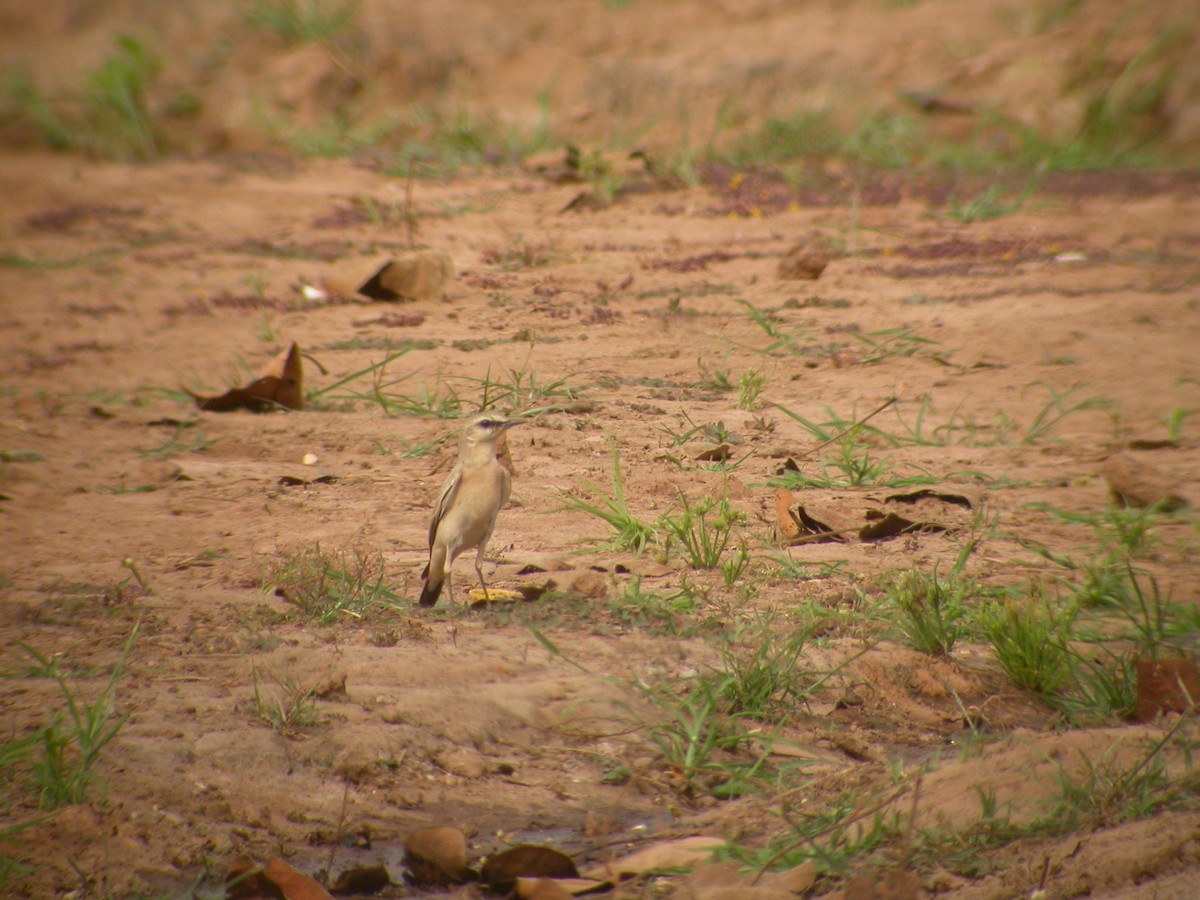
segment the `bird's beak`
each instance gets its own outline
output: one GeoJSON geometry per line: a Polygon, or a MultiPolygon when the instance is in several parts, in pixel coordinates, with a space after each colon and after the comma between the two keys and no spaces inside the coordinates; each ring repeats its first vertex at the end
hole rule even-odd
{"type": "Polygon", "coordinates": [[[510,428],[518,425],[525,424],[527,420],[523,418],[515,418],[504,421],[502,428],[506,431],[510,428]]]}

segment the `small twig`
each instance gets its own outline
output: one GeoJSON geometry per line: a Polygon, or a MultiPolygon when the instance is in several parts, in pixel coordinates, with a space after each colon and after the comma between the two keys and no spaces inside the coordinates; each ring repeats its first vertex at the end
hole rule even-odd
{"type": "Polygon", "coordinates": [[[839,441],[848,434],[859,428],[871,419],[895,403],[898,398],[891,397],[873,411],[836,435],[811,448],[799,456],[802,461],[823,448],[839,441]]]}

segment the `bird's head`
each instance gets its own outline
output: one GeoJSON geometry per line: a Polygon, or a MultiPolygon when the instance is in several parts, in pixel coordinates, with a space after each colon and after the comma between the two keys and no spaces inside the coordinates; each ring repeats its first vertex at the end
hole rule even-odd
{"type": "Polygon", "coordinates": [[[465,424],[462,434],[462,443],[463,449],[482,444],[493,444],[510,428],[517,425],[523,424],[525,420],[520,418],[510,418],[494,413],[481,413],[470,420],[465,424]]]}

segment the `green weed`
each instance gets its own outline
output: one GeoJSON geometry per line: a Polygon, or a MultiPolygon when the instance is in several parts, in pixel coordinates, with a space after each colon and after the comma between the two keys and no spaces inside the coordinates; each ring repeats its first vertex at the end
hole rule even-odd
{"type": "Polygon", "coordinates": [[[290,735],[307,728],[311,728],[323,723],[316,702],[315,688],[304,688],[295,676],[289,673],[275,677],[275,688],[270,690],[263,688],[256,668],[252,666],[253,694],[253,711],[256,718],[282,734],[290,735]]]}
{"type": "Polygon", "coordinates": [[[52,711],[50,724],[37,732],[35,742],[41,750],[32,754],[30,764],[40,807],[46,810],[86,802],[93,788],[107,789],[106,783],[96,770],[102,750],[121,732],[129,714],[117,715],[115,697],[117,687],[124,674],[127,659],[137,635],[136,625],[127,639],[106,683],[93,703],[89,703],[82,699],[60,670],[58,660],[45,656],[26,644],[20,646],[40,667],[39,675],[55,680],[63,699],[65,711],[52,711]]]}
{"type": "Polygon", "coordinates": [[[631,551],[638,555],[657,539],[657,527],[638,518],[629,509],[626,502],[619,454],[614,443],[610,437],[609,446],[613,464],[613,490],[611,495],[606,495],[598,488],[589,485],[588,489],[596,503],[563,494],[563,509],[583,512],[598,518],[607,523],[616,533],[601,546],[606,549],[631,551]]]}
{"type": "Polygon", "coordinates": [[[886,586],[886,598],[899,612],[898,624],[914,648],[932,655],[948,655],[957,641],[969,632],[968,602],[980,595],[980,586],[953,570],[948,575],[939,577],[936,567],[928,573],[915,569],[908,570],[892,575],[886,586]]]}
{"type": "Polygon", "coordinates": [[[687,624],[686,617],[696,614],[699,599],[695,593],[684,588],[668,593],[643,590],[642,579],[638,578],[627,584],[622,594],[608,601],[609,613],[621,624],[644,629],[651,632],[682,636],[695,630],[693,626],[687,624]]]}
{"type": "Polygon", "coordinates": [[[1058,605],[1057,600],[1046,596],[1039,583],[1021,600],[1008,599],[984,604],[979,611],[980,625],[1010,680],[1016,685],[1043,694],[1053,694],[1063,686],[1070,673],[1069,639],[1079,610],[1074,604],[1058,605]]]}
{"type": "Polygon", "coordinates": [[[203,452],[214,444],[216,440],[210,440],[205,438],[203,429],[196,429],[194,435],[190,430],[194,424],[185,422],[176,426],[173,434],[163,443],[155,447],[137,450],[139,454],[144,457],[154,459],[165,459],[182,453],[203,452]]]}
{"type": "Polygon", "coordinates": [[[327,42],[345,32],[353,22],[357,4],[352,0],[255,0],[244,12],[245,21],[254,28],[274,34],[288,43],[298,44],[327,42]]]}
{"type": "Polygon", "coordinates": [[[402,608],[397,590],[387,579],[382,555],[371,556],[361,551],[324,552],[319,544],[311,548],[286,553],[269,565],[263,579],[263,587],[295,606],[304,618],[322,624],[329,624],[345,617],[360,619],[379,612],[402,608]]]}
{"type": "Polygon", "coordinates": [[[65,113],[43,97],[28,77],[19,77],[8,84],[9,104],[36,127],[47,144],[54,149],[80,151],[118,159],[153,159],[161,153],[159,130],[149,108],[148,93],[161,69],[161,61],[145,44],[133,37],[123,35],[115,38],[115,50],[100,66],[86,75],[83,89],[68,98],[70,113],[65,113]]]}
{"type": "Polygon", "coordinates": [[[992,220],[1019,212],[1031,192],[1031,188],[1027,188],[1011,200],[1004,200],[1005,192],[1000,185],[993,184],[968,201],[962,201],[957,198],[952,199],[946,215],[953,220],[965,224],[992,220]]]}
{"type": "Polygon", "coordinates": [[[767,378],[766,374],[756,369],[751,369],[744,372],[739,376],[737,385],[738,391],[737,407],[743,410],[752,411],[757,408],[759,396],[766,384],[767,378]]]}
{"type": "Polygon", "coordinates": [[[725,496],[718,502],[707,496],[694,504],[685,495],[681,494],[682,511],[675,515],[664,515],[659,519],[658,529],[666,538],[667,553],[671,548],[672,540],[678,543],[684,558],[693,569],[712,569],[721,565],[724,555],[734,537],[735,530],[746,516],[733,508],[725,496]]]}

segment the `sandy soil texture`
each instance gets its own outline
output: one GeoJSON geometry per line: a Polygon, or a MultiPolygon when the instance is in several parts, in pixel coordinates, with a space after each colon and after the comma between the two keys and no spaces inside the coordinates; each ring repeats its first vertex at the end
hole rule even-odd
{"type": "MultiPolygon", "coordinates": [[[[562,176],[558,151],[524,164],[404,180],[366,156],[325,162],[272,153],[210,152],[133,165],[9,148],[0,153],[0,724],[11,741],[49,723],[67,688],[86,705],[108,697],[125,724],[99,754],[92,794],[5,838],[0,854],[19,861],[4,890],[31,897],[216,895],[231,860],[282,855],[307,874],[383,863],[395,883],[383,896],[433,896],[438,890],[403,885],[403,840],[417,827],[451,824],[467,832],[473,861],[513,843],[550,841],[586,868],[658,840],[694,835],[722,836],[766,863],[769,846],[832,853],[880,828],[879,847],[820,863],[814,897],[911,871],[925,892],[952,897],[1192,897],[1200,880],[1200,813],[1193,804],[1195,724],[1176,715],[1077,723],[1007,676],[987,642],[967,634],[943,657],[912,649],[885,588],[902,571],[960,573],[993,593],[1039,582],[1060,606],[1113,543],[1113,483],[1179,502],[1132,551],[1140,586],[1186,619],[1200,598],[1193,503],[1200,501],[1200,179],[1190,170],[1048,176],[1018,212],[966,225],[945,215],[946,184],[922,174],[831,169],[806,187],[767,171],[705,163],[691,187],[662,178],[635,159],[614,202],[578,201],[586,185],[562,176]],[[514,484],[484,567],[490,584],[532,598],[490,605],[417,607],[430,507],[453,460],[459,418],[487,405],[529,417],[509,438],[514,484]],[[614,530],[578,506],[613,498],[615,455],[628,511],[647,524],[726,503],[732,542],[706,569],[660,524],[642,553],[608,547],[614,530]],[[210,395],[250,380],[294,341],[303,350],[307,407],[296,412],[201,412],[182,389],[210,395]],[[388,303],[329,291],[416,247],[448,253],[456,274],[434,297],[388,303]],[[767,687],[771,715],[698,717],[713,672],[747,671],[757,651],[772,652],[790,687],[767,687]],[[378,606],[316,617],[300,607],[328,562],[388,591],[378,606]],[[777,486],[791,469],[795,506],[838,531],[838,542],[781,542],[777,486]],[[681,760],[679,736],[717,720],[741,737],[681,760]],[[859,529],[889,512],[926,526],[863,541],[859,529]],[[1150,809],[1138,815],[1130,783],[1153,768],[1150,809]],[[819,278],[804,278],[803,249],[822,257],[819,278]],[[1069,785],[1084,785],[1092,804],[1071,805],[1069,785]]],[[[1130,616],[1095,607],[1074,637],[1081,652],[1129,650],[1130,616]]],[[[537,4],[538,15],[497,32],[532,85],[531,35],[562,34],[561,14],[537,4]]],[[[649,54],[629,25],[580,37],[580,86],[621,34],[649,54]]],[[[785,4],[704,4],[748,28],[789,21],[785,4]]],[[[713,38],[704,19],[662,59],[701,81],[695,61],[713,38]]],[[[41,816],[23,770],[1,789],[6,823],[41,816]]],[[[705,896],[706,886],[676,874],[619,896],[705,896]]],[[[1167,622],[1163,654],[1194,653],[1194,640],[1167,622]]],[[[454,568],[460,600],[473,580],[470,553],[454,568]]],[[[729,59],[714,52],[709,80],[728,75],[729,59]]],[[[870,11],[885,31],[892,8],[870,11]]]]}

